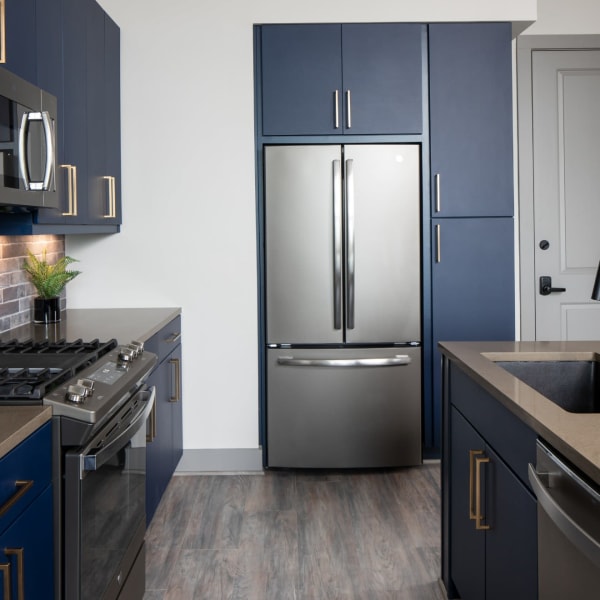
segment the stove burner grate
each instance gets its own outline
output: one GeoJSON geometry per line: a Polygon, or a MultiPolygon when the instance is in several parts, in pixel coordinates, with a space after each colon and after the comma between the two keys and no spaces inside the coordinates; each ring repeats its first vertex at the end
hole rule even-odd
{"type": "Polygon", "coordinates": [[[117,346],[117,341],[113,339],[107,342],[101,342],[97,339],[85,343],[80,339],[70,342],[64,340],[36,342],[32,340],[0,342],[0,405],[41,404],[45,394],[74,376],[78,372],[94,362],[117,346]]]}

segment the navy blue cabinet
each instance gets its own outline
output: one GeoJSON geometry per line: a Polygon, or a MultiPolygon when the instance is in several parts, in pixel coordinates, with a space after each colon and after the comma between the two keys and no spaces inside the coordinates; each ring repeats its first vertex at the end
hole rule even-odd
{"type": "Polygon", "coordinates": [[[5,16],[5,54],[3,66],[20,77],[34,83],[36,76],[36,0],[5,0],[4,4],[5,16]]]}
{"type": "Polygon", "coordinates": [[[51,425],[47,423],[31,435],[0,460],[0,589],[11,589],[6,598],[42,598],[51,600],[54,596],[53,525],[53,500],[51,480],[51,425]]]}
{"type": "Polygon", "coordinates": [[[156,398],[154,407],[148,423],[146,462],[147,469],[146,488],[146,507],[147,523],[149,524],[183,453],[182,419],[181,340],[181,320],[179,316],[168,324],[151,338],[145,345],[148,350],[158,354],[159,362],[148,381],[148,386],[156,386],[156,398]]]}
{"type": "Polygon", "coordinates": [[[526,470],[535,453],[535,434],[460,371],[451,364],[447,415],[447,453],[444,457],[443,502],[447,522],[443,530],[443,550],[447,572],[445,582],[450,597],[465,600],[502,600],[506,598],[525,600],[537,599],[537,522],[536,501],[526,482],[526,470]]]}
{"type": "Polygon", "coordinates": [[[262,135],[414,134],[422,133],[422,106],[423,82],[422,55],[426,29],[422,24],[375,24],[268,25],[261,27],[262,135]]]}
{"type": "Polygon", "coordinates": [[[439,217],[484,216],[512,216],[514,211],[513,164],[511,23],[484,23],[466,24],[429,24],[430,123],[431,153],[430,169],[432,180],[432,213],[439,217]]]}
{"type": "Polygon", "coordinates": [[[426,423],[430,426],[425,432],[425,446],[439,449],[441,440],[441,380],[440,355],[436,345],[440,341],[483,340],[514,340],[515,289],[514,284],[514,222],[512,218],[471,218],[433,219],[431,236],[434,242],[432,273],[433,389],[432,403],[425,406],[426,423]]]}

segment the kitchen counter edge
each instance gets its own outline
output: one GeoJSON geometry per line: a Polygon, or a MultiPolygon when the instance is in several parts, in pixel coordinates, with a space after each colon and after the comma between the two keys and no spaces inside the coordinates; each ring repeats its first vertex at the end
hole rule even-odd
{"type": "Polygon", "coordinates": [[[441,353],[451,360],[489,393],[589,477],[600,485],[600,414],[578,414],[567,412],[494,363],[495,360],[516,360],[523,357],[532,360],[547,360],[574,359],[589,360],[592,355],[600,354],[600,342],[558,342],[442,342],[438,344],[441,353]]]}
{"type": "Polygon", "coordinates": [[[0,458],[2,458],[45,423],[51,419],[52,415],[52,411],[50,407],[46,406],[4,406],[0,408],[0,458]]]}

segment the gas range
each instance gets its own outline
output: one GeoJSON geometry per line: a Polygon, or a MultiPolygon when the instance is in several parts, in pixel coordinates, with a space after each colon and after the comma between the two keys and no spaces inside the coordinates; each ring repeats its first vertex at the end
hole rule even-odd
{"type": "Polygon", "coordinates": [[[114,412],[130,394],[147,377],[157,360],[155,355],[144,351],[142,342],[134,342],[120,346],[114,338],[103,343],[97,339],[85,342],[79,339],[74,341],[11,341],[0,343],[0,405],[22,405],[41,404],[53,406],[53,415],[67,418],[97,426],[114,412]]]}

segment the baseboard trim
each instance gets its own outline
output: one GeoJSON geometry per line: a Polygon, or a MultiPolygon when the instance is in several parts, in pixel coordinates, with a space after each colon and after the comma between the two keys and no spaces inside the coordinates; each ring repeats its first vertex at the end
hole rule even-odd
{"type": "Polygon", "coordinates": [[[176,469],[175,475],[187,475],[220,472],[229,473],[262,472],[262,448],[239,449],[233,448],[224,449],[184,449],[182,457],[176,469]]]}

